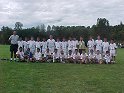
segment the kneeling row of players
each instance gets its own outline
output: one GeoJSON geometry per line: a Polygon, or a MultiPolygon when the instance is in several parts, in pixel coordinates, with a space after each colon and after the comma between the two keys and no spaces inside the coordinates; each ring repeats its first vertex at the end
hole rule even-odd
{"type": "Polygon", "coordinates": [[[45,54],[43,54],[41,53],[39,48],[38,47],[34,55],[31,53],[29,47],[28,49],[24,54],[23,49],[24,48],[20,47],[16,54],[18,59],[18,61],[23,62],[54,62],[69,63],[75,63],[84,64],[93,63],[100,64],[104,63],[107,64],[111,63],[115,63],[115,62],[110,55],[109,50],[108,52],[107,50],[105,55],[100,54],[100,52],[98,49],[95,54],[92,49],[88,55],[85,50],[82,50],[82,54],[79,53],[77,48],[76,50],[75,48],[75,52],[74,55],[70,49],[68,53],[66,56],[62,50],[59,55],[56,48],[54,51],[54,53],[50,53],[48,48],[45,54]]]}

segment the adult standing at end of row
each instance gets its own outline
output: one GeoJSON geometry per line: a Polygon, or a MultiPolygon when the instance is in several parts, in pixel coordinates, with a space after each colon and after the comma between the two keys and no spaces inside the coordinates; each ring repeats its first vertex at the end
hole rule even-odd
{"type": "Polygon", "coordinates": [[[14,53],[14,61],[16,61],[16,53],[18,49],[18,43],[19,37],[16,33],[16,30],[15,32],[14,30],[13,35],[12,34],[9,38],[11,44],[10,47],[11,56],[10,61],[12,61],[13,59],[13,55],[14,53]]]}

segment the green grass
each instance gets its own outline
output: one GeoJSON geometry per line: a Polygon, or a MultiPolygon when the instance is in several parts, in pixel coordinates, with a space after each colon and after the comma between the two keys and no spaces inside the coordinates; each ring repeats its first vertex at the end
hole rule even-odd
{"type": "MultiPolygon", "coordinates": [[[[63,64],[55,63],[51,64],[47,63],[21,63],[11,62],[13,63],[7,62],[0,62],[0,93],[124,93],[124,49],[118,49],[117,64],[106,65],[104,64],[101,65],[97,64],[86,65],[72,64],[63,64]]],[[[1,44],[0,49],[0,57],[5,57],[9,58],[9,46],[2,46],[1,44]]]]}

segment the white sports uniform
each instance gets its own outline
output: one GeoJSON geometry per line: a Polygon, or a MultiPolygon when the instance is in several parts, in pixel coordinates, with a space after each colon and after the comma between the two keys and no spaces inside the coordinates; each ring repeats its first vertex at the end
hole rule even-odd
{"type": "Polygon", "coordinates": [[[68,41],[68,51],[71,50],[73,50],[73,41],[69,40],[68,41]]]}
{"type": "Polygon", "coordinates": [[[18,41],[18,51],[21,46],[23,49],[23,41],[18,41]]]}
{"type": "Polygon", "coordinates": [[[96,58],[98,62],[102,59],[102,55],[100,54],[95,54],[95,58],[96,58]]]}
{"type": "Polygon", "coordinates": [[[34,57],[37,61],[40,60],[42,55],[41,52],[35,52],[34,57]]]}
{"type": "Polygon", "coordinates": [[[103,51],[104,56],[106,53],[107,50],[108,52],[109,48],[109,43],[108,42],[104,42],[102,43],[103,51]]]}
{"type": "Polygon", "coordinates": [[[41,50],[42,43],[39,41],[37,41],[35,42],[36,46],[36,51],[37,49],[38,48],[41,50]]]}
{"type": "Polygon", "coordinates": [[[24,53],[26,52],[29,47],[28,42],[29,41],[23,41],[24,53]]]}
{"type": "Polygon", "coordinates": [[[55,48],[56,48],[58,53],[60,54],[61,48],[61,42],[55,42],[55,48]]]}
{"type": "Polygon", "coordinates": [[[67,51],[68,43],[66,41],[62,41],[61,44],[61,46],[65,56],[67,55],[67,51]]]}
{"type": "Polygon", "coordinates": [[[110,63],[110,62],[112,58],[110,55],[106,54],[105,55],[104,59],[107,64],[110,63]]]}
{"type": "Polygon", "coordinates": [[[94,47],[95,43],[94,40],[89,40],[87,44],[89,53],[90,53],[90,50],[93,50],[94,52],[94,47]]]}
{"type": "Polygon", "coordinates": [[[89,53],[88,58],[90,59],[94,59],[95,58],[95,54],[93,53],[94,54],[89,53]]]}
{"type": "Polygon", "coordinates": [[[55,60],[60,58],[59,53],[53,53],[53,62],[55,62],[55,60]]]}
{"type": "Polygon", "coordinates": [[[23,52],[17,51],[17,53],[15,54],[19,55],[20,59],[24,59],[24,52],[22,51],[23,52]]]}
{"type": "Polygon", "coordinates": [[[111,56],[116,56],[116,50],[117,46],[114,42],[113,45],[111,42],[109,47],[110,51],[110,56],[113,57],[111,56]]]}
{"type": "Polygon", "coordinates": [[[33,40],[34,41],[31,40],[29,41],[28,42],[30,50],[30,51],[33,55],[35,53],[36,45],[35,41],[33,40]]]}
{"type": "Polygon", "coordinates": [[[102,50],[102,42],[104,41],[100,40],[96,40],[95,43],[96,47],[96,51],[99,50],[101,54],[102,50]]]}
{"type": "Polygon", "coordinates": [[[75,53],[75,49],[77,49],[78,41],[78,40],[73,41],[75,40],[72,41],[73,49],[72,48],[73,55],[75,53]]]}
{"type": "Polygon", "coordinates": [[[53,53],[55,48],[55,40],[53,38],[52,40],[50,39],[47,40],[47,45],[49,49],[50,53],[53,53]]]}
{"type": "Polygon", "coordinates": [[[42,54],[46,54],[45,53],[47,49],[47,42],[46,41],[42,41],[42,54]]]}
{"type": "Polygon", "coordinates": [[[80,59],[80,53],[75,54],[74,52],[73,57],[73,59],[80,59]]]}

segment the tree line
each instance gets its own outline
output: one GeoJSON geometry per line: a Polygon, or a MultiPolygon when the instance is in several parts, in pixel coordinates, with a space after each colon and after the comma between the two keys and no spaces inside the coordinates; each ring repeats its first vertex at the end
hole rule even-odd
{"type": "Polygon", "coordinates": [[[107,40],[113,39],[117,41],[115,42],[124,43],[124,25],[121,21],[119,25],[112,26],[110,25],[108,20],[104,18],[99,18],[98,17],[97,22],[95,25],[86,27],[84,26],[53,26],[55,25],[51,26],[49,24],[46,28],[44,24],[38,25],[39,26],[23,29],[22,30],[23,24],[20,22],[16,22],[15,24],[15,28],[13,29],[7,26],[3,26],[1,29],[0,34],[0,44],[9,44],[9,43],[8,39],[11,34],[12,34],[13,30],[16,30],[18,35],[24,39],[26,37],[30,38],[32,35],[36,40],[36,37],[45,38],[47,39],[49,36],[49,35],[53,35],[55,39],[58,38],[62,39],[64,36],[67,40],[70,37],[74,37],[78,39],[81,35],[84,39],[84,41],[88,41],[89,36],[91,36],[96,39],[97,35],[100,35],[102,39],[105,37],[109,39],[107,40]]]}

